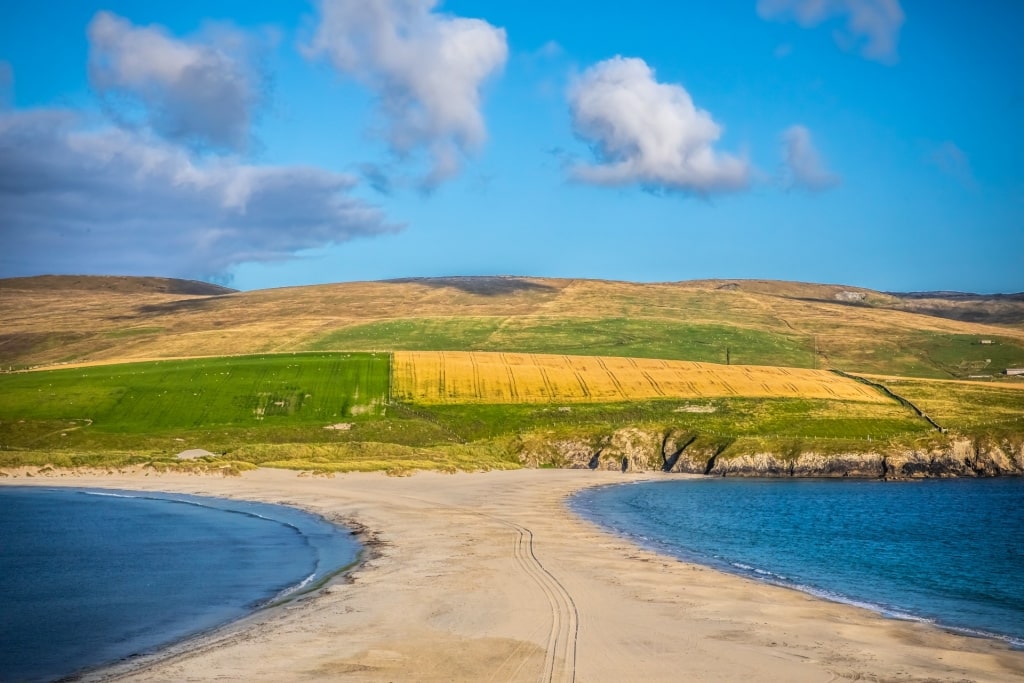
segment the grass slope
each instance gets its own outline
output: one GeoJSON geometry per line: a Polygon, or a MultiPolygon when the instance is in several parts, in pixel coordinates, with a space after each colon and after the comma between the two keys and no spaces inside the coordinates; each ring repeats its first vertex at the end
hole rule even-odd
{"type": "Polygon", "coordinates": [[[598,438],[624,426],[690,430],[717,442],[771,450],[813,440],[817,448],[869,448],[880,439],[896,445],[931,436],[929,425],[895,402],[872,404],[821,398],[646,398],[622,402],[592,395],[592,403],[516,405],[434,405],[407,403],[352,416],[352,406],[376,406],[388,392],[387,358],[342,351],[441,350],[631,357],[723,363],[779,366],[904,376],[884,381],[951,430],[978,436],[1021,431],[1021,380],[1000,378],[1003,367],[1024,366],[1024,304],[1019,297],[907,297],[838,286],[759,281],[710,281],[656,284],[524,278],[447,278],[342,284],[241,292],[195,283],[147,278],[81,278],[0,279],[0,366],[232,356],[125,366],[116,365],[0,376],[0,465],[50,462],[67,465],[151,462],[168,467],[178,451],[197,446],[222,454],[239,467],[267,464],[317,470],[516,467],[518,450],[524,442],[556,436],[598,438]],[[925,380],[980,376],[994,380],[982,386],[925,380]],[[327,431],[325,424],[351,422],[349,431],[327,431]]]}
{"type": "Polygon", "coordinates": [[[282,356],[242,357],[154,362],[0,375],[0,445],[6,448],[173,449],[183,450],[197,432],[209,440],[214,433],[222,434],[227,442],[273,440],[290,437],[299,430],[321,435],[325,426],[355,417],[381,414],[388,395],[389,358],[382,354],[291,354],[282,356]]]}
{"type": "Polygon", "coordinates": [[[523,445],[553,438],[598,439],[626,426],[655,430],[687,430],[710,442],[726,445],[744,439],[760,448],[796,440],[820,450],[869,448],[876,440],[912,440],[928,432],[928,426],[893,400],[871,402],[800,398],[710,398],[525,405],[481,404],[383,404],[388,394],[388,357],[384,354],[339,354],[317,353],[150,362],[0,375],[0,466],[53,464],[71,466],[149,463],[159,467],[181,467],[174,455],[188,448],[203,448],[223,456],[220,460],[206,459],[206,466],[222,462],[235,469],[261,465],[321,471],[437,469],[487,469],[517,467],[523,445]],[[350,428],[326,431],[324,427],[343,420],[350,428]]]}
{"type": "Polygon", "coordinates": [[[1024,383],[1004,386],[981,383],[919,380],[887,377],[875,379],[894,392],[910,401],[935,420],[943,427],[963,432],[1024,433],[1024,383]]]}
{"type": "MultiPolygon", "coordinates": [[[[326,350],[470,350],[643,357],[725,363],[727,350],[733,363],[843,369],[847,371],[938,378],[965,378],[978,374],[998,375],[1004,367],[1024,365],[1024,326],[967,322],[898,310],[907,300],[880,293],[826,285],[753,281],[644,284],[587,280],[509,278],[447,278],[312,286],[248,292],[200,292],[194,288],[161,286],[148,279],[103,288],[87,278],[57,284],[32,278],[0,281],[0,366],[20,367],[34,364],[326,350]]],[[[985,302],[957,300],[958,315],[967,315],[985,302]]],[[[1011,297],[1003,305],[1018,305],[1011,297]]]]}

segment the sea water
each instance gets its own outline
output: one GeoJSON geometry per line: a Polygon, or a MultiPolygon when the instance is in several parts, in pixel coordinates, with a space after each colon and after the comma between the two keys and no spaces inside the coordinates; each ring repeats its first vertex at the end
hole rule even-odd
{"type": "Polygon", "coordinates": [[[348,532],[320,518],[289,507],[182,495],[27,487],[0,487],[0,681],[51,681],[84,669],[145,653],[244,616],[256,608],[318,582],[354,560],[359,548],[348,532]]]}
{"type": "Polygon", "coordinates": [[[896,482],[813,480],[757,480],[716,478],[628,484],[586,490],[573,497],[570,505],[584,517],[662,553],[834,600],[866,607],[892,617],[926,621],[965,634],[1000,638],[1019,648],[1024,645],[1024,479],[955,479],[896,482]]]}

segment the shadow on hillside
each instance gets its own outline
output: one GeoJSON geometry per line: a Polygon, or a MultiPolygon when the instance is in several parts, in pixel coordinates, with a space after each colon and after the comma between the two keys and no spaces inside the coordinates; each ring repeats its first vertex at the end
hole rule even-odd
{"type": "Polygon", "coordinates": [[[965,322],[992,324],[1016,325],[1024,323],[1024,307],[989,310],[982,308],[947,308],[939,306],[918,306],[910,305],[898,309],[909,312],[965,322]]]}
{"type": "Polygon", "coordinates": [[[237,290],[215,284],[200,281],[190,280],[168,279],[164,281],[164,287],[163,291],[170,294],[177,294],[201,296],[220,296],[239,292],[237,290]]]}
{"type": "Polygon", "coordinates": [[[217,302],[227,297],[227,295],[221,295],[190,299],[184,299],[139,306],[133,315],[114,316],[108,319],[115,321],[131,320],[141,316],[151,316],[180,313],[192,313],[212,309],[217,302]]]}
{"type": "Polygon", "coordinates": [[[795,297],[795,300],[813,303],[825,303],[855,308],[870,308],[885,310],[901,311],[956,321],[987,324],[1017,325],[1024,322],[1024,299],[1021,294],[1005,295],[981,295],[965,294],[941,297],[935,296],[927,298],[923,295],[907,295],[897,294],[901,301],[894,304],[882,304],[863,301],[848,301],[820,298],[795,297]]]}
{"type": "Polygon", "coordinates": [[[398,284],[417,284],[434,288],[446,288],[455,289],[470,294],[485,296],[498,296],[512,294],[519,292],[555,292],[559,289],[554,286],[516,277],[486,276],[477,277],[471,276],[462,276],[458,277],[422,278],[405,278],[386,280],[385,283],[398,284]]]}
{"type": "Polygon", "coordinates": [[[885,306],[882,306],[864,301],[858,301],[838,300],[833,298],[813,297],[788,297],[795,301],[810,303],[830,304],[856,308],[890,308],[885,306]]]}

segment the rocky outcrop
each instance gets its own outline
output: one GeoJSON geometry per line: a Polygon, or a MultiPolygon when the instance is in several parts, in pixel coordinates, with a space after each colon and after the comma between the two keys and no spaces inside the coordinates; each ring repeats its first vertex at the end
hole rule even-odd
{"type": "Polygon", "coordinates": [[[791,446],[786,453],[761,449],[748,453],[728,439],[705,439],[695,433],[682,430],[658,431],[627,427],[601,438],[542,440],[523,445],[520,458],[524,465],[627,471],[664,471],[719,476],[764,477],[837,477],[891,479],[942,477],[1024,476],[1024,438],[983,439],[945,438],[926,448],[894,448],[828,453],[791,446]]]}
{"type": "Polygon", "coordinates": [[[615,432],[603,443],[595,464],[596,469],[631,471],[644,471],[662,469],[664,463],[662,455],[662,439],[655,433],[635,428],[624,428],[615,432]]]}
{"type": "Polygon", "coordinates": [[[1016,475],[1024,474],[1024,454],[1020,445],[1004,439],[1002,443],[959,439],[953,439],[947,447],[929,449],[925,451],[911,450],[891,454],[886,459],[885,478],[903,478],[965,476],[974,477],[1016,475]]]}
{"type": "Polygon", "coordinates": [[[527,467],[553,466],[559,468],[572,469],[595,468],[593,463],[601,451],[597,441],[581,438],[574,439],[568,438],[549,439],[532,439],[520,444],[519,457],[522,464],[527,467]]]}

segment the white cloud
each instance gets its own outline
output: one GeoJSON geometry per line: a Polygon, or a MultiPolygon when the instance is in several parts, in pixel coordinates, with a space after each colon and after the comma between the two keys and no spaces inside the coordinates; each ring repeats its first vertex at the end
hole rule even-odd
{"type": "Polygon", "coordinates": [[[764,19],[795,20],[803,27],[812,27],[834,18],[845,17],[848,36],[839,36],[846,42],[861,43],[861,55],[867,58],[883,62],[896,61],[899,31],[906,18],[898,0],[758,0],[757,7],[758,14],[764,19]]]}
{"type": "Polygon", "coordinates": [[[255,40],[225,26],[210,28],[202,38],[187,41],[174,38],[159,26],[140,27],[105,10],[96,14],[88,26],[90,82],[116,116],[130,119],[136,112],[150,128],[169,139],[190,144],[240,150],[247,146],[253,117],[264,98],[262,77],[254,67],[255,40]]]}
{"type": "Polygon", "coordinates": [[[76,113],[54,109],[0,113],[0,269],[7,274],[37,274],[41,272],[108,273],[206,277],[225,274],[233,265],[245,262],[285,260],[299,251],[396,230],[377,209],[350,196],[355,178],[312,167],[247,165],[224,159],[202,162],[184,148],[122,129],[83,130],[76,113]]]}
{"type": "Polygon", "coordinates": [[[702,193],[742,189],[749,183],[750,167],[745,159],[718,152],[712,147],[723,131],[707,111],[697,108],[686,90],[681,85],[657,82],[653,71],[642,59],[617,57],[592,65],[570,86],[569,99],[575,133],[594,146],[599,163],[571,165],[570,172],[575,179],[601,185],[639,184],[649,188],[702,193]]]}
{"type": "Polygon", "coordinates": [[[784,131],[782,135],[783,148],[784,186],[791,188],[798,187],[813,191],[822,191],[838,185],[841,181],[840,177],[827,169],[818,152],[813,145],[810,133],[807,128],[801,125],[793,125],[784,131]]]}
{"type": "Polygon", "coordinates": [[[481,108],[481,89],[486,80],[504,67],[508,53],[505,31],[482,20],[451,16],[434,12],[438,0],[321,0],[319,21],[313,38],[304,51],[311,58],[326,57],[337,69],[358,79],[373,90],[389,123],[387,137],[392,151],[402,158],[424,149],[432,162],[423,184],[430,188],[460,172],[464,157],[480,149],[487,136],[481,108]]]}

